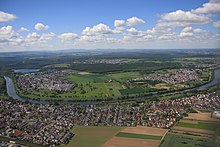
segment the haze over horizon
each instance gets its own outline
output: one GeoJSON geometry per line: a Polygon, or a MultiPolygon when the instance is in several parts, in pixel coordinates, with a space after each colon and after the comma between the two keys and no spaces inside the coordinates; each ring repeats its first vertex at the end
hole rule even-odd
{"type": "Polygon", "coordinates": [[[86,0],[78,1],[65,0],[61,1],[43,0],[34,1],[16,0],[18,1],[8,0],[0,0],[0,52],[55,50],[72,49],[116,49],[120,48],[127,49],[189,49],[220,48],[220,0],[206,0],[194,1],[196,0],[180,1],[175,0],[169,1],[158,0],[150,1],[141,0],[139,1],[129,1],[121,0],[103,1],[99,0],[91,1],[86,0]]]}

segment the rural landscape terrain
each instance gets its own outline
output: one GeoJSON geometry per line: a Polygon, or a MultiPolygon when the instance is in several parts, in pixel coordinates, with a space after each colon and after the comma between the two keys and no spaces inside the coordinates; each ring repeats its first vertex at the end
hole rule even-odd
{"type": "Polygon", "coordinates": [[[0,147],[220,147],[220,0],[61,0],[0,0],[0,147]]]}
{"type": "Polygon", "coordinates": [[[28,53],[21,57],[19,52],[14,55],[10,53],[3,53],[5,57],[0,57],[1,65],[1,140],[11,140],[21,145],[34,146],[77,146],[75,147],[98,146],[108,147],[117,146],[153,146],[169,147],[190,146],[208,146],[212,147],[219,143],[220,121],[214,112],[218,113],[220,108],[219,87],[219,50],[168,50],[164,51],[160,50],[155,51],[147,50],[132,50],[129,52],[120,51],[120,57],[118,51],[106,52],[97,51],[92,54],[88,51],[80,53],[71,50],[66,54],[59,55],[55,52],[46,53],[36,52],[28,53]],[[215,80],[217,83],[212,85],[215,80]]]}

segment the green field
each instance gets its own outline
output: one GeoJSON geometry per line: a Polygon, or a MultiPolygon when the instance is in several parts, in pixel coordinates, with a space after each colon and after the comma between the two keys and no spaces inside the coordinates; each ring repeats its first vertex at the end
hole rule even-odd
{"type": "Polygon", "coordinates": [[[122,137],[133,138],[146,139],[161,140],[162,136],[147,135],[141,134],[128,133],[124,132],[119,132],[119,133],[115,135],[118,137],[122,137]]]}
{"type": "Polygon", "coordinates": [[[137,77],[142,77],[142,75],[138,72],[117,72],[113,73],[107,74],[107,76],[112,78],[113,79],[120,81],[125,81],[130,79],[139,78],[137,77]]]}
{"type": "Polygon", "coordinates": [[[160,147],[212,147],[211,143],[210,145],[211,139],[207,138],[196,137],[189,135],[184,135],[169,133],[167,133],[165,137],[163,142],[161,143],[160,147]]]}
{"type": "Polygon", "coordinates": [[[85,74],[87,75],[73,74],[75,75],[71,75],[65,78],[70,81],[72,81],[78,83],[85,83],[98,82],[96,83],[100,82],[104,82],[111,79],[112,78],[101,74],[85,74]]]}
{"type": "Polygon", "coordinates": [[[98,147],[105,143],[108,140],[116,134],[121,130],[124,128],[122,127],[115,127],[97,126],[75,126],[73,130],[74,136],[71,140],[67,145],[62,145],[62,147],[82,147],[98,147]]]}
{"type": "Polygon", "coordinates": [[[183,122],[178,122],[176,126],[184,127],[191,128],[199,129],[210,130],[215,131],[216,129],[217,128],[218,128],[220,124],[219,123],[207,122],[203,122],[199,121],[198,124],[187,123],[183,122]]]}

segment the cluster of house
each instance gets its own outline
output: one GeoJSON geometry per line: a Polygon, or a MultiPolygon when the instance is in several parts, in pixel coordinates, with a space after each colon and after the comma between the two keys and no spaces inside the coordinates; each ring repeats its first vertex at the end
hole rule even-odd
{"type": "Polygon", "coordinates": [[[12,141],[0,141],[0,147],[25,147],[25,146],[17,144],[16,142],[12,141]]]}
{"type": "Polygon", "coordinates": [[[136,78],[129,81],[129,82],[144,81],[148,80],[155,81],[160,81],[170,84],[176,84],[185,82],[190,81],[197,80],[199,79],[199,75],[198,73],[202,71],[199,69],[180,69],[177,71],[168,73],[159,75],[146,77],[136,78]]]}
{"type": "Polygon", "coordinates": [[[74,125],[71,115],[71,110],[65,111],[65,107],[57,107],[50,105],[43,105],[29,104],[17,101],[16,102],[4,101],[0,101],[0,106],[4,109],[1,109],[0,118],[0,135],[19,139],[20,140],[31,142],[44,145],[51,145],[66,144],[71,139],[73,135],[70,130],[74,125]]]}
{"type": "Polygon", "coordinates": [[[203,69],[206,68],[211,69],[215,69],[219,67],[220,67],[220,64],[215,63],[213,64],[209,63],[211,64],[206,63],[208,64],[199,64],[195,67],[203,69]]]}
{"type": "Polygon", "coordinates": [[[79,61],[75,61],[72,63],[77,64],[121,64],[126,63],[129,61],[126,59],[90,59],[88,60],[79,61]]]}
{"type": "Polygon", "coordinates": [[[69,75],[73,72],[70,70],[62,70],[60,71],[56,71],[48,73],[30,73],[22,75],[19,75],[17,79],[18,86],[23,90],[25,91],[34,90],[47,90],[64,91],[70,91],[74,84],[62,78],[69,75]]]}
{"type": "Polygon", "coordinates": [[[220,110],[220,98],[218,93],[211,93],[173,100],[149,101],[139,104],[108,104],[86,105],[59,105],[59,106],[44,104],[33,104],[16,101],[12,101],[0,100],[0,135],[16,138],[22,140],[40,144],[53,146],[68,143],[72,136],[71,130],[75,125],[88,126],[134,126],[138,125],[162,128],[168,128],[171,126],[183,116],[187,114],[192,108],[214,110],[220,110]]]}
{"type": "Polygon", "coordinates": [[[213,92],[215,93],[201,94],[197,96],[198,98],[197,104],[196,102],[193,106],[195,107],[194,108],[198,109],[202,109],[206,110],[215,111],[220,110],[220,95],[219,97],[220,93],[219,95],[217,92],[213,92]]]}

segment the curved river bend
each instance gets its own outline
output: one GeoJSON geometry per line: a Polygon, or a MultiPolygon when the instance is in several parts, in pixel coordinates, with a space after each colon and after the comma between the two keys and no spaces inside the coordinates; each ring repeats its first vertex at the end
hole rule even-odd
{"type": "MultiPolygon", "coordinates": [[[[16,99],[22,101],[27,101],[31,103],[42,104],[47,104],[51,103],[50,101],[36,100],[29,99],[21,97],[18,95],[15,89],[12,79],[6,76],[5,75],[6,85],[8,95],[14,99],[16,99]]],[[[184,90],[182,91],[166,93],[165,94],[153,95],[154,96],[161,96],[173,94],[178,93],[187,92],[193,90],[205,90],[205,89],[215,85],[219,83],[220,83],[220,68],[216,69],[215,68],[214,75],[213,79],[210,82],[195,88],[191,89],[184,90]]],[[[102,101],[96,102],[98,101],[83,101],[79,102],[73,101],[54,101],[60,103],[73,104],[90,105],[92,105],[100,102],[102,101]]],[[[129,99],[126,100],[143,100],[151,97],[153,96],[149,96],[145,97],[140,97],[129,99]]],[[[110,102],[117,102],[122,101],[124,100],[120,100],[117,99],[109,101],[110,102]]]]}

